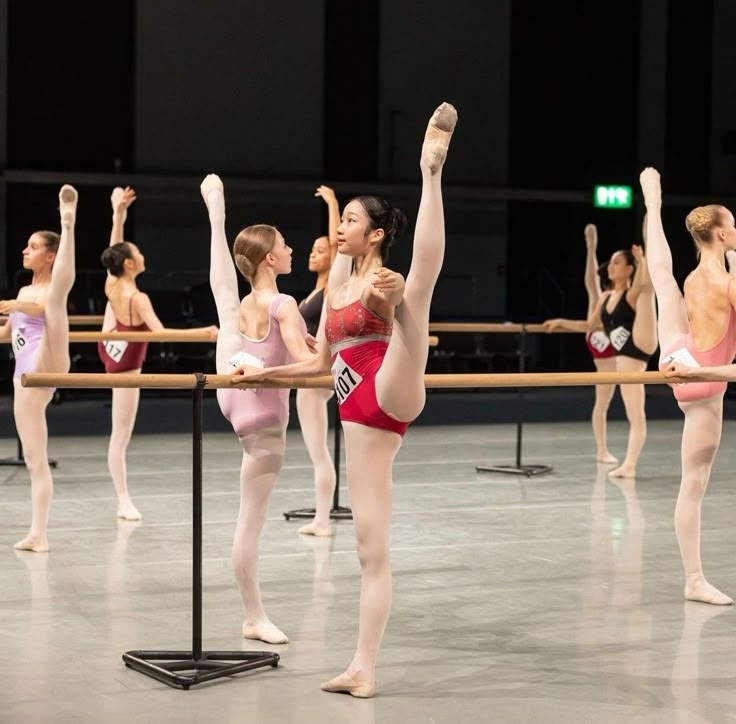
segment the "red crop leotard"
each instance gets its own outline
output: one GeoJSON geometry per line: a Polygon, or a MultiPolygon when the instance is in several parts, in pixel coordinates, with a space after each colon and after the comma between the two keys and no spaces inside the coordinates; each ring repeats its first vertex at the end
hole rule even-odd
{"type": "MultiPolygon", "coordinates": [[[[104,342],[98,342],[98,353],[107,373],[121,373],[142,368],[143,363],[147,352],[148,342],[128,342],[120,340],[109,340],[104,342]]],[[[125,332],[150,331],[145,323],[138,325],[125,325],[116,319],[116,324],[113,331],[125,332]]],[[[130,296],[129,307],[129,318],[132,323],[132,300],[134,294],[130,296]]]]}
{"type": "Polygon", "coordinates": [[[375,378],[384,358],[392,332],[393,322],[371,312],[360,299],[338,309],[328,306],[325,328],[326,339],[330,346],[333,364],[332,369],[341,420],[354,422],[371,427],[387,430],[403,436],[410,423],[399,421],[391,417],[380,408],[376,397],[375,378]]]}

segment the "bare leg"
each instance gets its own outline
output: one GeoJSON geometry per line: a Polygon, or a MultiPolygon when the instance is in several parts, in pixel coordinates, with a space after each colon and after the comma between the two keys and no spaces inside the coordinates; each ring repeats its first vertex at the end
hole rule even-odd
{"type": "Polygon", "coordinates": [[[327,403],[333,393],[329,390],[313,389],[298,389],[296,397],[297,412],[302,433],[314,470],[316,500],[314,520],[299,529],[299,533],[320,536],[331,535],[330,520],[330,513],[336,481],[336,473],[327,444],[328,420],[327,403]]]}
{"type": "Polygon", "coordinates": [[[219,375],[231,371],[227,361],[242,349],[242,340],[239,334],[239,309],[240,303],[237,280],[237,276],[226,237],[225,226],[225,206],[223,184],[217,175],[210,174],[201,183],[201,193],[208,209],[211,229],[210,284],[216,304],[220,329],[216,345],[216,368],[219,375]]]}
{"type": "Polygon", "coordinates": [[[701,505],[709,479],[712,466],[720,441],[722,425],[723,396],[719,395],[701,401],[679,404],[686,416],[682,439],[682,480],[675,511],[675,526],[686,578],[685,599],[720,605],[732,604],[733,600],[708,583],[703,574],[700,553],[701,505]]]}
{"type": "Polygon", "coordinates": [[[289,638],[268,619],[261,600],[258,572],[258,549],[260,533],[266,518],[270,493],[275,485],[282,465],[285,445],[284,430],[272,429],[240,438],[244,450],[240,484],[241,495],[240,506],[233,544],[232,564],[245,609],[245,619],[241,631],[245,638],[262,640],[274,644],[287,643],[289,638]]]}
{"type": "MultiPolygon", "coordinates": [[[[616,388],[616,385],[595,385],[595,402],[592,414],[592,426],[597,449],[596,458],[597,462],[603,463],[614,464],[618,462],[617,458],[610,453],[607,447],[607,413],[616,388]]],[[[615,358],[594,359],[596,371],[607,372],[615,370],[615,358]]]]}
{"type": "Polygon", "coordinates": [[[343,425],[346,441],[346,457],[348,483],[352,504],[357,549],[362,571],[358,641],[354,657],[346,672],[320,686],[325,691],[348,693],[356,697],[365,698],[373,696],[375,689],[375,668],[378,651],[390,612],[392,593],[389,541],[392,499],[392,464],[402,440],[397,434],[344,421],[343,425]]]}
{"type": "Polygon", "coordinates": [[[131,438],[136,419],[140,395],[140,389],[114,388],[112,392],[112,428],[108,451],[108,466],[118,499],[117,510],[117,517],[127,520],[141,520],[142,516],[130,499],[127,482],[126,451],[131,438]]]}
{"type": "Polygon", "coordinates": [[[429,312],[433,290],[442,266],[445,242],[444,217],[441,184],[442,167],[457,118],[455,109],[444,102],[435,112],[429,122],[421,154],[422,194],[416,223],[411,265],[407,278],[402,304],[397,308],[393,334],[381,368],[376,377],[377,402],[384,411],[399,420],[412,420],[420,414],[425,402],[424,376],[428,353],[428,334],[429,312]]]}
{"type": "Polygon", "coordinates": [[[657,322],[655,292],[649,272],[647,258],[643,256],[637,268],[637,274],[639,278],[640,292],[636,302],[634,323],[632,333],[634,344],[640,349],[650,355],[654,353],[658,345],[657,332],[657,322]]]}
{"type": "Polygon", "coordinates": [[[28,535],[13,546],[17,549],[38,552],[45,552],[49,550],[47,529],[50,505],[53,493],[53,483],[47,455],[47,445],[48,435],[45,411],[52,395],[47,388],[22,388],[19,379],[14,379],[14,412],[16,428],[23,447],[25,463],[31,480],[31,525],[28,535]]]}
{"type": "MultiPolygon", "coordinates": [[[[621,466],[610,471],[609,476],[614,477],[632,478],[636,476],[636,466],[646,438],[645,395],[645,389],[643,384],[627,384],[619,386],[630,426],[626,456],[621,466]]],[[[643,361],[623,356],[616,356],[616,371],[644,371],[647,365],[643,361]]]]}

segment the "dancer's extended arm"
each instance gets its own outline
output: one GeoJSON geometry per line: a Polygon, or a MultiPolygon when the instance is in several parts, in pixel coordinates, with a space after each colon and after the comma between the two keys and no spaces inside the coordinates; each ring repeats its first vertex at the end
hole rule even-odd
{"type": "Polygon", "coordinates": [[[320,185],[315,192],[315,196],[321,197],[328,206],[328,238],[330,247],[331,263],[334,262],[337,252],[337,231],[340,221],[340,214],[339,205],[333,189],[324,185],[320,185]]]}

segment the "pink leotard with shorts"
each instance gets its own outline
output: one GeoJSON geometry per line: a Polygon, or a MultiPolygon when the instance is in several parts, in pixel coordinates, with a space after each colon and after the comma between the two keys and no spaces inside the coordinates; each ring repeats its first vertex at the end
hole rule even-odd
{"type": "Polygon", "coordinates": [[[15,360],[14,379],[19,378],[25,373],[34,373],[38,371],[37,364],[37,357],[46,324],[45,314],[29,315],[15,310],[9,314],[9,322],[11,329],[11,335],[12,349],[15,360]]]}
{"type": "Polygon", "coordinates": [[[403,436],[410,423],[396,420],[383,411],[378,404],[375,383],[375,377],[384,359],[394,323],[377,315],[359,299],[337,310],[328,304],[325,332],[332,356],[332,369],[341,420],[348,421],[393,432],[403,436]]]}
{"type": "MultiPolygon", "coordinates": [[[[695,346],[691,333],[679,337],[661,353],[659,366],[660,370],[665,369],[673,360],[692,365],[693,359],[698,366],[718,366],[731,364],[736,356],[736,311],[731,308],[727,327],[721,339],[712,347],[706,350],[698,350],[695,346]]],[[[670,384],[677,402],[689,402],[701,400],[724,393],[727,386],[726,381],[718,382],[691,382],[670,384]]]]}
{"type": "MultiPolygon", "coordinates": [[[[217,394],[218,403],[223,414],[231,424],[236,434],[241,437],[270,428],[285,429],[289,419],[289,389],[279,389],[261,388],[259,389],[218,389],[217,394]]],[[[267,333],[261,340],[254,340],[241,334],[243,341],[242,351],[260,360],[264,367],[282,366],[293,361],[282,339],[280,328],[276,315],[280,307],[294,297],[284,294],[276,294],[269,305],[269,328],[267,333]]],[[[230,362],[233,369],[241,364],[235,356],[230,362]]],[[[301,332],[306,336],[306,327],[300,315],[301,332]]]]}

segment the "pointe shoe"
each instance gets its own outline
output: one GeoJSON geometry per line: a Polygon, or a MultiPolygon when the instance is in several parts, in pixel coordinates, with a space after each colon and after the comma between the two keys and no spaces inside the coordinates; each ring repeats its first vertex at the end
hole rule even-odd
{"type": "Polygon", "coordinates": [[[428,124],[422,149],[421,162],[428,167],[431,175],[435,175],[442,167],[446,159],[451,137],[457,121],[457,111],[450,103],[442,103],[434,112],[428,124]]]}
{"type": "Polygon", "coordinates": [[[129,498],[127,501],[119,502],[117,510],[117,518],[130,521],[138,521],[142,520],[142,515],[129,498]]]}
{"type": "Polygon", "coordinates": [[[311,522],[298,529],[298,533],[304,535],[309,535],[319,537],[329,537],[334,535],[333,529],[329,526],[325,528],[319,527],[312,522],[311,522]]]}
{"type": "Polygon", "coordinates": [[[78,198],[78,194],[75,188],[70,185],[66,184],[61,187],[59,194],[59,208],[62,226],[68,226],[74,223],[78,198]]]}
{"type": "Polygon", "coordinates": [[[13,547],[16,550],[26,551],[40,553],[48,552],[50,548],[47,542],[41,543],[37,543],[32,536],[27,536],[27,537],[15,543],[13,547]]]}
{"type": "Polygon", "coordinates": [[[621,466],[610,471],[609,470],[608,476],[614,478],[636,478],[636,469],[621,464],[621,466]]]}
{"type": "Polygon", "coordinates": [[[375,685],[357,681],[347,672],[346,672],[320,685],[320,690],[333,693],[345,693],[357,698],[370,698],[374,696],[375,692],[375,685]]]}
{"type": "Polygon", "coordinates": [[[201,194],[208,208],[210,207],[209,194],[214,191],[218,191],[222,194],[224,194],[224,189],[222,181],[217,174],[208,174],[203,180],[200,186],[201,194]]]}
{"type": "Polygon", "coordinates": [[[731,598],[707,582],[705,578],[701,576],[689,583],[686,583],[684,594],[685,599],[689,601],[696,601],[713,605],[722,606],[732,605],[734,602],[731,598]]]}
{"type": "Polygon", "coordinates": [[[618,464],[619,460],[614,456],[610,453],[604,453],[606,454],[596,456],[596,462],[602,464],[618,464]]]}

